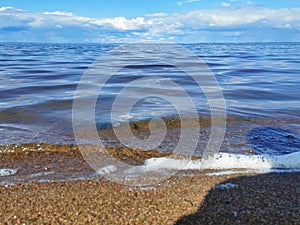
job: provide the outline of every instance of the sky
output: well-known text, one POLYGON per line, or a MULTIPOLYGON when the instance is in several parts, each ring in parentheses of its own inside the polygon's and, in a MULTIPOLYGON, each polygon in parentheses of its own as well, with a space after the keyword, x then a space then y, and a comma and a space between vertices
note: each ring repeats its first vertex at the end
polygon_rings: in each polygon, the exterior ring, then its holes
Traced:
POLYGON ((33 0, 0 0, 0 42, 27 42, 96 43, 133 42, 147 40, 163 41, 181 43, 218 42, 274 42, 278 41, 291 42, 300 41, 300 0, 184 0, 83 0, 68 0, 64 1, 58 0, 39 1, 33 0))

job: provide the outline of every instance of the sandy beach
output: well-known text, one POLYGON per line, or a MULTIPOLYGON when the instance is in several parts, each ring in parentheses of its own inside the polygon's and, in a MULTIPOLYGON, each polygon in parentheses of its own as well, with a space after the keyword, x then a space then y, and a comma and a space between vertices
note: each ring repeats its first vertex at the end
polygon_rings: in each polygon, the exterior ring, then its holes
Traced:
POLYGON ((49 1, 45 2, 13 0, 0 2, 0 225, 80 224, 105 225, 238 225, 300 225, 300 1, 224 0, 207 1, 199 0, 141 1, 49 1))
MULTIPOLYGON (((0 224, 299 224, 300 216, 299 212, 300 186, 300 173, 285 173, 207 176, 197 172, 184 172, 190 176, 175 176, 156 186, 138 188, 125 186, 99 178, 95 180, 57 182, 40 182, 32 181, 28 183, 22 183, 11 186, 7 185, 0 186, 0 224)), ((14 162, 19 163, 11 154, 1 154, 1 163, 6 162, 6 167, 14 162)), ((79 160, 74 162, 81 163, 77 154, 69 152, 66 158, 79 160)), ((33 159, 40 158, 35 161, 43 161, 45 157, 31 154, 28 158, 33 159)), ((51 157, 55 161, 53 155, 47 152, 47 158, 51 157)), ((63 159, 60 163, 64 164, 63 159)))

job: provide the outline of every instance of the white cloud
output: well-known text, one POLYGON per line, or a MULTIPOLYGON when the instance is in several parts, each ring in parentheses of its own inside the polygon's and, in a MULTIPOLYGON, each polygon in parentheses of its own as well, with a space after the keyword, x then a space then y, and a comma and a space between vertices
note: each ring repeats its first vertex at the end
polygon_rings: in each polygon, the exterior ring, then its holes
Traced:
POLYGON ((180 6, 184 4, 193 3, 194 2, 198 2, 202 0, 184 0, 186 1, 181 1, 177 2, 177 5, 180 6))
POLYGON ((70 16, 68 17, 74 16, 73 13, 65 12, 58 11, 55 11, 51 12, 45 12, 41 14, 50 15, 65 16, 70 16))
POLYGON ((223 2, 220 4, 224 7, 229 7, 230 5, 230 3, 224 2, 223 2))
POLYGON ((186 21, 186 23, 195 27, 201 27, 205 26, 214 27, 234 27, 263 25, 263 21, 268 21, 269 27, 279 27, 287 23, 291 22, 296 27, 300 27, 300 8, 296 9, 287 9, 287 8, 275 10, 266 9, 264 8, 245 7, 243 8, 236 8, 204 10, 194 11, 183 15, 182 19, 186 21))
POLYGON ((124 31, 127 30, 137 30, 147 25, 151 25, 152 23, 152 21, 151 20, 145 21, 146 20, 142 17, 139 17, 129 20, 124 17, 118 17, 114 18, 98 19, 93 19, 91 22, 91 24, 102 26, 110 27, 115 29, 124 31))
POLYGON ((0 7, 0 12, 6 12, 13 11, 11 12, 18 11, 24 11, 20 9, 19 9, 9 6, 5 7, 0 7))
MULTIPOLYGON (((212 40, 222 41, 230 37, 241 38, 240 40, 260 41, 262 36, 267 35, 270 41, 277 40, 276 36, 290 40, 300 41, 300 8, 285 8, 273 10, 256 6, 240 6, 235 8, 229 7, 205 10, 197 10, 182 14, 174 14, 156 13, 130 19, 124 17, 106 18, 93 18, 74 15, 73 13, 56 11, 52 12, 34 13, 11 7, 4 7, 0 8, 0 31, 3 31, 1 36, 0 41, 17 41, 21 40, 36 41, 64 41, 68 42, 97 41, 105 42, 138 41, 146 39, 155 40, 187 41, 212 40), (285 35, 284 32, 290 32, 285 35)), ((192 2, 196 0, 188 0, 192 2)))
POLYGON ((146 17, 165 17, 169 15, 165 13, 154 13, 152 14, 145 14, 146 17))
POLYGON ((5 22, 4 17, 8 21, 17 21, 24 24, 24 26, 36 27, 41 28, 46 28, 58 26, 67 26, 90 27, 97 27, 101 26, 107 29, 111 29, 122 30, 122 31, 139 29, 148 24, 150 25, 152 21, 145 21, 144 17, 139 17, 131 19, 126 19, 125 17, 105 18, 99 18, 101 19, 87 17, 75 16, 73 13, 56 11, 52 12, 34 13, 11 7, 2 7, 0 10, 0 18, 4 18, 2 20, 3 22, 0 21, 0 27, 6 27, 7 23, 5 22))

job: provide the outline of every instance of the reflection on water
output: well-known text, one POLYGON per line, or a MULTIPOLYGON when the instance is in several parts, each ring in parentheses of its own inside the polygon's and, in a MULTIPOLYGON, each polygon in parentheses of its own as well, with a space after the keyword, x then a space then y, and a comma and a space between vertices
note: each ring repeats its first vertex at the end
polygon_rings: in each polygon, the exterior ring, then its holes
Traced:
MULTIPOLYGON (((300 89, 300 43, 253 43, 251 44, 189 44, 184 46, 201 57, 215 74, 222 88, 226 101, 229 119, 230 120, 223 148, 228 151, 234 151, 240 148, 246 148, 248 142, 252 143, 257 151, 269 151, 277 142, 272 142, 272 135, 278 134, 282 143, 277 146, 289 146, 283 151, 294 152, 293 148, 298 148, 299 138, 296 134, 294 139, 286 137, 286 132, 300 133, 300 107, 299 103, 300 89), (270 139, 264 139, 265 143, 270 143, 270 148, 260 148, 261 142, 254 143, 255 136, 264 137, 271 134, 270 139)), ((28 44, 6 43, 0 45, 0 144, 34 142, 67 143, 73 143, 72 126, 72 102, 78 82, 85 71, 97 58, 112 48, 116 45, 90 44, 28 44)), ((201 116, 209 116, 210 112, 205 96, 195 83, 181 71, 169 65, 158 65, 152 66, 144 61, 138 65, 128 66, 119 71, 109 82, 103 91, 96 108, 96 121, 99 126, 109 122, 112 102, 125 85, 142 76, 158 76, 166 78, 170 78, 186 90, 196 103, 198 111, 201 116)), ((148 98, 139 102, 129 115, 120 113, 117 123, 128 118, 132 120, 148 119, 154 117, 169 116, 177 113, 171 105, 161 99, 155 98, 148 98)), ((157 79, 157 86, 148 87, 158 91, 172 93, 176 98, 176 91, 165 85, 163 79, 157 79)), ((92 87, 97 89, 97 84, 88 84, 87 91, 92 87)), ((132 93, 128 98, 135 98, 132 93)), ((130 51, 127 56, 130 59, 130 51)))

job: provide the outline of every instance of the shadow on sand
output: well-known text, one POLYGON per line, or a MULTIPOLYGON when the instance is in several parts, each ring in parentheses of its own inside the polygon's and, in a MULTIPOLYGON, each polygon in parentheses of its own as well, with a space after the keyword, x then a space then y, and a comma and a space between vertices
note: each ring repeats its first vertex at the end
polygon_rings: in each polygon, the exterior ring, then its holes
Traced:
MULTIPOLYGON (((200 224, 300 224, 300 172, 294 172, 292 173, 275 173, 261 174, 253 176, 242 176, 229 179, 210 190, 202 204, 195 213, 184 217, 174 224, 189 224, 193 225, 200 224)), ((248 141, 257 152, 262 153, 267 153, 273 155, 281 155, 299 152, 300 146, 300 138, 298 134, 285 130, 263 127, 248 132, 248 141)), ((298 163, 297 159, 291 159, 298 163)), ((293 157, 299 157, 299 155, 293 157)))
POLYGON ((200 224, 299 224, 300 218, 300 173, 294 173, 272 173, 253 176, 245 176, 229 179, 221 184, 216 186, 210 190, 204 201, 196 213, 183 217, 174 224, 189 224, 193 225, 200 224))

